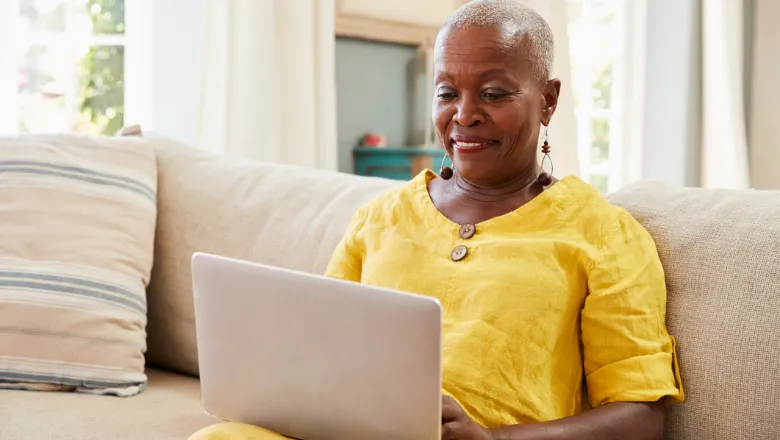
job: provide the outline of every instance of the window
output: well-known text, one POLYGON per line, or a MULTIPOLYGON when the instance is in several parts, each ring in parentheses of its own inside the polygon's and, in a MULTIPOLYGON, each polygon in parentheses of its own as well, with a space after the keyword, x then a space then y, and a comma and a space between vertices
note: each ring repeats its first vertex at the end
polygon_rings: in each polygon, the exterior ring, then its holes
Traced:
POLYGON ((15 104, 5 105, 4 110, 18 123, 17 132, 51 132, 74 131, 92 134, 114 134, 124 125, 125 101, 125 0, 3 0, 17 3, 11 9, 14 30, 13 47, 7 47, 15 56, 15 67, 18 73, 15 104))
POLYGON ((578 147, 582 178, 603 192, 614 191, 624 184, 625 177, 623 155, 626 143, 625 123, 628 92, 626 88, 629 60, 627 47, 630 43, 628 24, 631 11, 629 3, 623 0, 567 0, 569 44, 575 102, 575 110, 578 126, 578 147))

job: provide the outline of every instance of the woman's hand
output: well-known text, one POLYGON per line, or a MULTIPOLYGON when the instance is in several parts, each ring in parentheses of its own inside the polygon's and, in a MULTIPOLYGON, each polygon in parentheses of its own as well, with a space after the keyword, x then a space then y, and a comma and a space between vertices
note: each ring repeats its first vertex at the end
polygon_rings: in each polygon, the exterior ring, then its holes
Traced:
POLYGON ((447 396, 443 396, 442 409, 442 440, 494 440, 493 436, 488 430, 477 423, 469 417, 454 398, 447 396))

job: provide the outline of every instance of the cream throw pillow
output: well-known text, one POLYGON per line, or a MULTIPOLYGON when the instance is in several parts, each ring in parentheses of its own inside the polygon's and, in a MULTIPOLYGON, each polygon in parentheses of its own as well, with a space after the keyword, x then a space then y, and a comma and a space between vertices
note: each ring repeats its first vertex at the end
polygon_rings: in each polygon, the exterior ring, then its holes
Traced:
POLYGON ((146 348, 146 288, 151 272, 156 218, 156 166, 153 148, 149 141, 137 137, 101 138, 73 135, 29 135, 18 137, 0 137, 0 330, 0 388, 70 391, 127 396, 139 393, 146 384, 144 355, 146 348))

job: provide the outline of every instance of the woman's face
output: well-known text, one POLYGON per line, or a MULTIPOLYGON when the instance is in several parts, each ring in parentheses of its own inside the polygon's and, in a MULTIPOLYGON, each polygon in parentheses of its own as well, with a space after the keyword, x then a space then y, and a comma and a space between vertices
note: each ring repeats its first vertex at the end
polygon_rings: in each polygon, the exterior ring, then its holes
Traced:
POLYGON ((511 36, 500 29, 472 27, 458 30, 445 29, 439 36, 435 51, 433 120, 439 140, 449 154, 458 173, 471 182, 484 185, 499 184, 520 178, 529 173, 536 173, 536 162, 540 124, 547 125, 555 109, 560 82, 554 79, 543 84, 535 78, 528 59, 529 51, 512 41, 511 36))

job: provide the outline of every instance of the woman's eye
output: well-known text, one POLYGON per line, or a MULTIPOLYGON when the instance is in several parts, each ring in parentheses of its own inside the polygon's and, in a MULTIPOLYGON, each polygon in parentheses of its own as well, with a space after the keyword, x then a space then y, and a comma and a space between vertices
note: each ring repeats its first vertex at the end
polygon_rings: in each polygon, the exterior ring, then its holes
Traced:
POLYGON ((455 99, 457 96, 455 93, 451 92, 439 92, 438 96, 436 97, 440 99, 446 101, 455 99))
POLYGON ((486 91, 483 95, 486 99, 491 101, 498 100, 499 100, 505 97, 506 95, 505 93, 487 92, 486 91))

